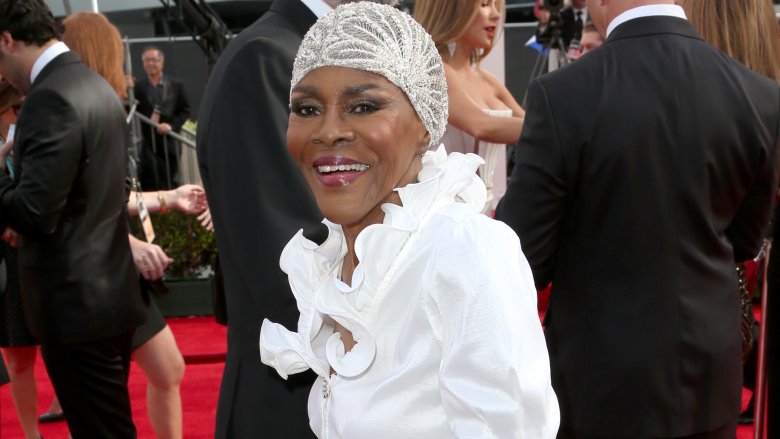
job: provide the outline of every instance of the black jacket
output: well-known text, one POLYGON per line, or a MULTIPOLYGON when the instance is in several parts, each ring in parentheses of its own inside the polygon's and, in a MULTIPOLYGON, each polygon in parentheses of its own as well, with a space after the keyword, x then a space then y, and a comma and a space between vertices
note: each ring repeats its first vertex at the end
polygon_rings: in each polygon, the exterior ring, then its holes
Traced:
POLYGON ((676 437, 711 431, 736 419, 741 403, 740 320, 735 262, 755 255, 763 238, 777 184, 776 171, 780 129, 780 88, 702 41, 688 21, 670 17, 644 17, 620 24, 603 46, 570 65, 530 83, 527 113, 508 190, 495 215, 517 231, 539 288, 552 281, 546 333, 552 366, 553 384, 560 401, 563 427, 593 437, 676 437))
MULTIPOLYGON (((162 93, 162 102, 158 103, 159 107, 161 123, 169 123, 172 127, 174 131, 179 132, 182 126, 190 116, 190 106, 187 97, 185 88, 183 83, 177 79, 163 74, 161 81, 163 90, 162 93)), ((149 95, 150 80, 145 76, 138 80, 134 86, 134 93, 138 103, 137 111, 146 116, 151 117, 155 107, 154 99, 149 95)))
POLYGON ((66 52, 53 59, 39 74, 28 93, 19 119, 14 148, 15 181, 6 175, 0 176, 0 228, 11 227, 20 233, 19 264, 24 309, 31 333, 42 342, 75 343, 99 340, 126 333, 143 321, 145 305, 142 300, 128 242, 125 196, 125 178, 128 136, 123 109, 113 89, 96 73, 83 64, 73 52, 66 52))
POLYGON ((261 364, 258 346, 261 322, 265 317, 295 330, 299 313, 285 274, 280 269, 279 260, 283 247, 300 228, 321 230, 321 215, 306 183, 287 151, 286 138, 290 84, 294 57, 305 33, 315 21, 315 15, 299 0, 275 0, 269 11, 232 41, 221 56, 212 73, 201 103, 197 143, 200 169, 212 213, 224 276, 228 321, 228 349, 218 408, 216 438, 284 437, 295 438, 313 437, 308 425, 307 400, 315 375, 308 373, 282 380, 274 370, 261 364))

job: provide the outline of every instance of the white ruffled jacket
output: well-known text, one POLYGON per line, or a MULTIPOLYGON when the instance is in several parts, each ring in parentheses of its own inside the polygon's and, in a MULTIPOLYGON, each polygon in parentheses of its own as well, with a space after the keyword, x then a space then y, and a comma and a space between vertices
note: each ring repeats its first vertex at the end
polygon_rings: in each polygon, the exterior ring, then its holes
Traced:
POLYGON ((516 235, 504 224, 479 213, 485 202, 485 186, 475 173, 482 160, 474 154, 446 153, 443 147, 425 154, 418 182, 397 189, 403 205, 383 204, 384 223, 367 226, 356 239, 355 250, 359 263, 354 272, 351 287, 337 279, 347 250, 341 227, 325 220, 331 234, 319 247, 298 232, 281 253, 281 267, 287 274, 300 311, 297 333, 265 319, 261 328, 260 345, 262 362, 276 369, 283 378, 310 368, 323 379, 313 385, 309 400, 310 425, 319 438, 402 438, 555 438, 559 421, 558 404, 550 382, 549 358, 536 309, 536 295, 531 272, 516 235), (334 320, 350 331, 357 344, 347 353, 338 334, 332 330, 334 320))

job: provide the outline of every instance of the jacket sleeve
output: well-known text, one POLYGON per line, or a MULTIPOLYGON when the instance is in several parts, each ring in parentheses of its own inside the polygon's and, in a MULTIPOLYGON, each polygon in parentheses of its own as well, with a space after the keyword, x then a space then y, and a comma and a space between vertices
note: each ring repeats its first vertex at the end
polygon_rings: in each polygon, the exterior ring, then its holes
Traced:
POLYGON ((766 232, 766 226, 769 220, 773 203, 778 189, 778 150, 780 146, 780 107, 775 114, 773 136, 772 142, 760 150, 761 154, 756 171, 757 176, 749 188, 739 207, 738 211, 725 233, 732 245, 734 250, 735 261, 739 262, 756 257, 766 232))
POLYGON ((537 289, 541 290, 549 284, 553 274, 556 254, 563 216, 568 197, 567 190, 563 150, 553 120, 547 95, 540 81, 536 80, 529 85, 527 112, 523 129, 516 152, 515 166, 505 194, 496 209, 495 218, 508 224, 518 235, 533 273, 537 289))
POLYGON ((15 148, 15 157, 21 159, 17 167, 19 173, 15 182, 11 183, 7 176, 0 181, 0 224, 10 226, 23 235, 52 233, 56 227, 71 190, 72 185, 82 159, 83 134, 75 109, 59 94, 51 90, 43 89, 32 93, 27 97, 19 122, 20 131, 15 148))

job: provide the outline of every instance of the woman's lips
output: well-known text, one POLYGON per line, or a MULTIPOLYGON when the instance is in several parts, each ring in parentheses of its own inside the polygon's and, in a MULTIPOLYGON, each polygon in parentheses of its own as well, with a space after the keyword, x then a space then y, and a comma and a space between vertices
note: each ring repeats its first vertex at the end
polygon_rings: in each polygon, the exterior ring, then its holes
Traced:
POLYGON ((326 186, 344 186, 353 182, 367 171, 371 167, 367 164, 363 163, 348 158, 337 156, 331 157, 324 157, 316 159, 313 164, 315 174, 321 183, 326 186))
POLYGON ((495 34, 496 27, 494 26, 488 26, 490 27, 486 27, 485 29, 490 39, 494 39, 493 38, 495 34))

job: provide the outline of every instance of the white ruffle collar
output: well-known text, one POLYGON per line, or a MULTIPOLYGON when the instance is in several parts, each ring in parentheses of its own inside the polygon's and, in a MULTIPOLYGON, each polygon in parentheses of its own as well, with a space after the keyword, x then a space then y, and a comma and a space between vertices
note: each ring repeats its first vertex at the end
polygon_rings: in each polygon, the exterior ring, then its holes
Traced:
POLYGON ((307 239, 301 230, 292 238, 283 251, 280 260, 281 269, 287 274, 300 312, 297 334, 264 319, 260 339, 261 358, 264 363, 275 368, 283 378, 311 367, 319 376, 328 376, 330 367, 341 376, 352 377, 362 374, 369 368, 376 354, 376 342, 366 323, 371 321, 373 304, 384 295, 386 288, 411 241, 419 228, 435 210, 434 204, 458 202, 466 204, 473 212, 480 212, 486 200, 486 187, 475 171, 483 161, 478 155, 455 153, 448 155, 442 145, 435 151, 428 151, 423 157, 418 182, 396 189, 401 199, 401 205, 387 203, 381 207, 385 214, 383 223, 366 227, 356 238, 355 251, 358 262, 352 277, 352 286, 338 280, 339 270, 347 249, 341 226, 323 219, 330 232, 326 241, 319 245, 307 239), (347 353, 338 333, 333 333, 329 317, 351 331, 357 344, 347 353))

